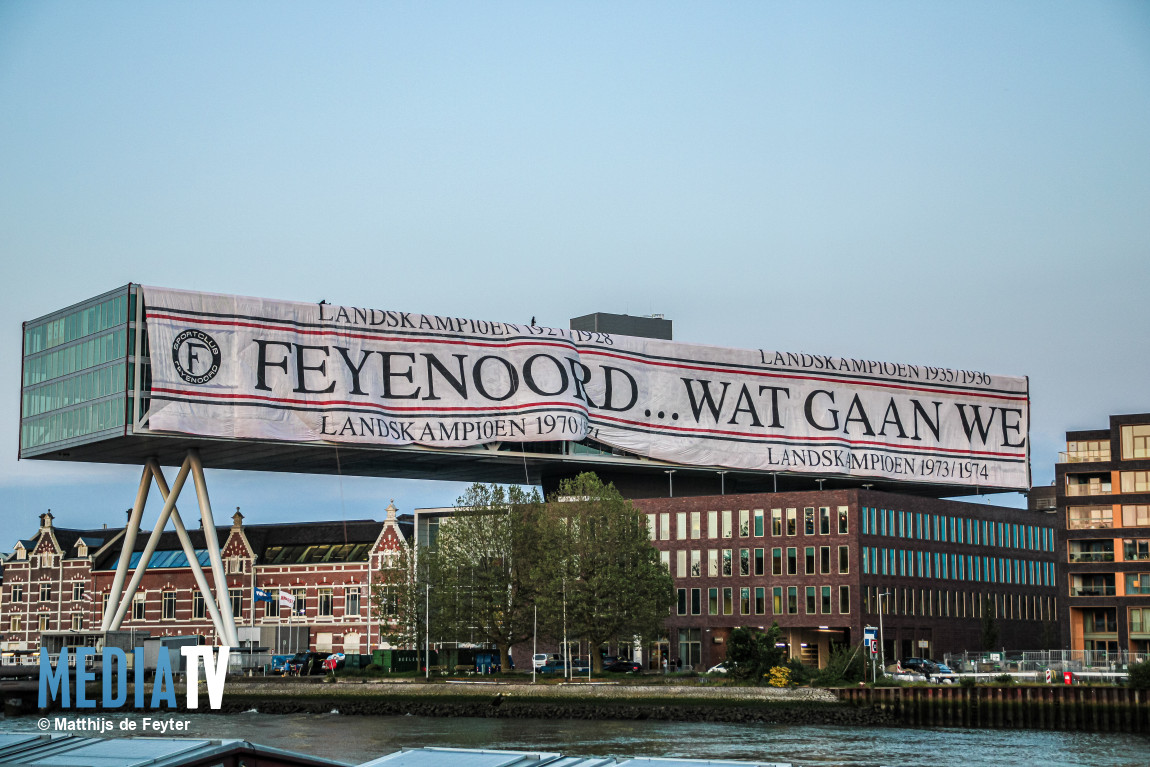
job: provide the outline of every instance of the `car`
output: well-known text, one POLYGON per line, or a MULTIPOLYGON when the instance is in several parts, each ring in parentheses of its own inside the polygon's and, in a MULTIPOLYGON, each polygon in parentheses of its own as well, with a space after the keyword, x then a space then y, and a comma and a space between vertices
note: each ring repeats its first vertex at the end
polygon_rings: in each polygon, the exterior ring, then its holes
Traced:
POLYGON ((621 660, 616 660, 615 662, 605 665, 603 669, 605 672, 618 673, 640 673, 644 670, 642 664, 631 661, 621 660))
POLYGON ((947 675, 955 673, 949 666, 943 663, 935 662, 934 663, 936 670, 934 673, 943 674, 947 674, 947 675))
POLYGON ((303 676, 321 674, 323 673, 322 663, 326 658, 328 654, 323 654, 316 652, 309 651, 296 653, 287 663, 288 673, 290 674, 303 676))
MULTIPOLYGON (((543 666, 538 669, 538 673, 565 675, 566 669, 563 660, 559 660, 551 659, 543 666)), ((569 669, 572 674, 586 674, 589 669, 585 658, 572 658, 569 669)))
POLYGON ((535 669, 539 669, 546 665, 550 657, 545 653, 538 653, 533 655, 533 664, 535 669))
POLYGON ((283 674, 287 673, 287 662, 294 656, 288 655, 273 655, 269 667, 269 673, 274 673, 283 674))
POLYGON ((706 673, 710 674, 711 673, 724 674, 728 673, 728 669, 724 661, 708 669, 706 673))

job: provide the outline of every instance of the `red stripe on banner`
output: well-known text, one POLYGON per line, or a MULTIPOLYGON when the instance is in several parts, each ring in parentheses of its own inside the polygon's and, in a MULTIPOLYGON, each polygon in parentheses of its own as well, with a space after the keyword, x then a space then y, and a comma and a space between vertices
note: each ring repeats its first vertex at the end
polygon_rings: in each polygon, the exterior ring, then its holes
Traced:
POLYGON ((830 441, 845 442, 850 445, 873 446, 894 449, 917 450, 924 452, 941 452, 995 457, 1024 458, 1026 454, 1003 453, 999 452, 966 450, 937 447, 928 449, 877 441, 853 440, 836 437, 822 437, 814 436, 758 434, 742 432, 661 425, 654 428, 651 424, 603 415, 596 414, 590 418, 592 424, 598 421, 610 421, 634 426, 645 427, 654 431, 666 430, 690 433, 712 434, 763 439, 794 440, 822 442, 830 441))
POLYGON ((838 384, 862 385, 883 388, 890 388, 958 396, 966 395, 983 398, 1002 399, 1012 401, 1028 401, 1026 396, 1018 396, 983 393, 973 390, 948 390, 872 381, 867 379, 841 378, 833 378, 761 371, 653 361, 638 357, 612 353, 592 348, 579 350, 580 355, 604 356, 647 365, 710 372, 747 375, 761 377, 815 381, 838 384))
POLYGON ((412 407, 390 406, 381 403, 348 401, 313 401, 234 393, 207 392, 153 387, 151 391, 157 393, 200 398, 244 400, 282 404, 319 406, 326 407, 347 406, 375 408, 387 411, 414 412, 473 412, 518 410, 536 407, 562 408, 575 409, 586 415, 587 406, 576 403, 535 402, 518 405, 478 407, 412 407))
POLYGON ((535 341, 480 342, 465 340, 442 339, 419 337, 396 337, 358 334, 335 330, 310 330, 249 322, 204 319, 198 317, 191 319, 176 315, 147 313, 148 320, 176 320, 199 324, 260 329, 314 336, 330 336, 353 339, 392 342, 426 343, 473 346, 487 348, 506 348, 522 346, 534 346, 553 347, 569 350, 575 350, 573 342, 535 341))

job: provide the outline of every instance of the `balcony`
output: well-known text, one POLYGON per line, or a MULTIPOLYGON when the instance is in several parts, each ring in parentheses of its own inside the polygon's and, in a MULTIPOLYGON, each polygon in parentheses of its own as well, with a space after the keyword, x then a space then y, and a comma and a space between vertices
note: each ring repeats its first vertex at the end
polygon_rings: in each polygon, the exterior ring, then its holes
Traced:
POLYGON ((1076 463, 1099 462, 1111 462, 1111 456, 1110 449, 1104 450, 1093 450, 1060 452, 1058 455, 1058 463, 1076 463))
POLYGON ((1074 484, 1068 483, 1066 487, 1066 495, 1073 497, 1104 495, 1111 495, 1111 484, 1109 480, 1105 482, 1095 482, 1074 484))
POLYGON ((1114 554, 1112 551, 1108 552, 1075 552, 1071 551, 1069 555, 1069 562, 1074 563, 1114 562, 1114 554))
POLYGON ((1113 584, 1108 585, 1093 585, 1071 586, 1070 591, 1070 596, 1075 597, 1090 597, 1113 596, 1117 593, 1113 584))

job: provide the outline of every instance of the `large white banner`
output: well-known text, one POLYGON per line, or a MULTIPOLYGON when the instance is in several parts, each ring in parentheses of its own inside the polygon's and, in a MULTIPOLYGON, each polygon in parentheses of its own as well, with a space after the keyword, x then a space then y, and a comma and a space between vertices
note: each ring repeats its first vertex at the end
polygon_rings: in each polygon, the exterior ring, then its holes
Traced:
POLYGON ((152 370, 150 429, 243 439, 456 447, 498 442, 592 439, 643 456, 691 466, 847 475, 1004 488, 1028 489, 1028 380, 926 366, 759 350, 741 350, 507 323, 150 288, 144 288, 152 370))

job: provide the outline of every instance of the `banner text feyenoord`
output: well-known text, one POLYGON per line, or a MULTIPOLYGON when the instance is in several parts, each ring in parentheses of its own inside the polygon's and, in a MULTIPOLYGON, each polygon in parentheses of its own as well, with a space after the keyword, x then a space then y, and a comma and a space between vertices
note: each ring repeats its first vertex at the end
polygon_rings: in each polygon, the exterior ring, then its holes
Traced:
POLYGON ((857 476, 1027 489, 1029 410, 1027 379, 969 371, 762 350, 741 350, 507 323, 148 288, 144 289, 152 362, 151 429, 209 436, 292 441, 456 447, 496 442, 593 439, 640 455, 686 465, 857 476))

